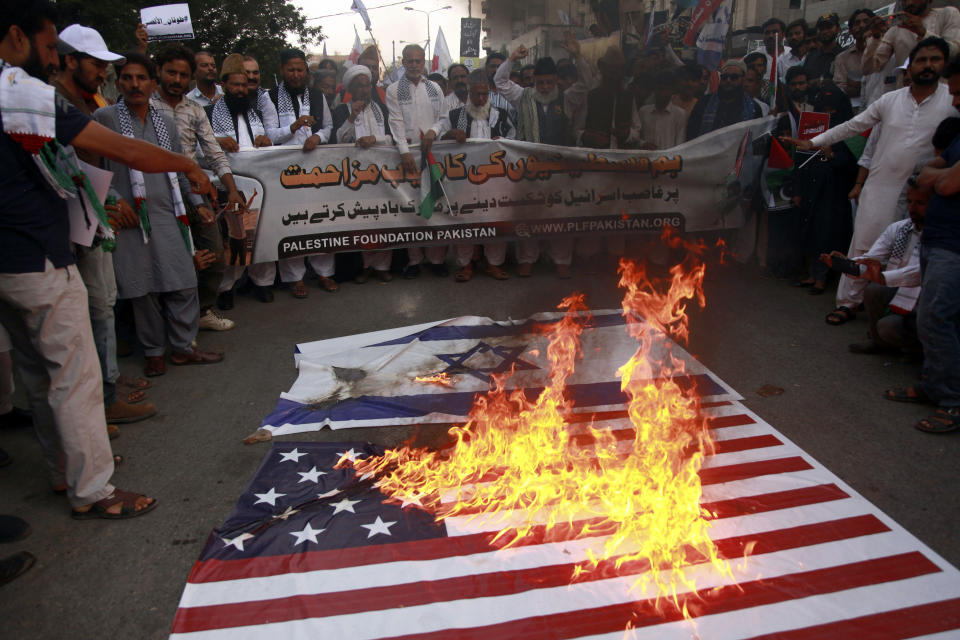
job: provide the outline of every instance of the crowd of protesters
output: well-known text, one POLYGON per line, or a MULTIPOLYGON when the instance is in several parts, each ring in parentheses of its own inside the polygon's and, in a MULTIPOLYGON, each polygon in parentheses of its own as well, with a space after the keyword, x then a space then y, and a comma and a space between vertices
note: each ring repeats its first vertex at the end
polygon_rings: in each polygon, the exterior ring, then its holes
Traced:
MULTIPOLYGON (((733 124, 772 115, 777 119, 771 145, 792 158, 786 167, 769 162, 751 206, 766 225, 764 263, 768 272, 819 295, 841 271, 831 325, 849 322, 862 308, 868 316, 870 343, 850 345, 855 353, 899 352, 924 364, 921 384, 885 393, 890 400, 938 404, 938 412, 915 426, 933 433, 960 429, 960 122, 959 13, 956 8, 931 9, 927 0, 904 0, 904 13, 895 23, 859 9, 847 21, 855 45, 840 49, 837 14, 823 15, 814 25, 770 19, 762 26, 765 49, 722 62, 714 73, 694 63, 682 63, 672 50, 648 50, 630 65, 618 47, 610 47, 593 64, 570 32, 563 39, 566 57, 519 64, 530 55, 523 46, 507 55, 490 52, 482 69, 453 64, 442 74, 425 75, 424 49, 412 44, 402 49, 402 74, 391 84, 382 82, 379 51, 372 46, 344 71, 329 59, 311 66, 305 53, 291 48, 280 53, 279 85, 265 89, 257 59, 236 51, 222 60, 176 43, 159 46, 150 57, 142 24, 140 50, 115 54, 96 30, 73 24, 57 32, 55 7, 44 0, 25 0, 0 16, 0 56, 3 60, 0 149, 6 170, 0 190, 0 423, 9 426, 34 424, 55 491, 67 494, 73 518, 127 518, 150 512, 156 500, 111 486, 114 462, 108 438, 118 435, 117 425, 151 418, 158 408, 145 400, 151 381, 168 367, 219 363, 225 354, 203 350, 196 341, 200 330, 230 330, 236 323, 225 317, 240 292, 270 304, 277 288, 306 299, 309 279, 331 294, 343 284, 419 277, 424 266, 435 276, 469 282, 476 269, 497 280, 508 279, 509 245, 503 241, 308 256, 248 266, 227 257, 244 250, 242 215, 249 202, 232 177, 229 152, 290 144, 321 154, 323 144, 393 145, 405 170, 419 170, 412 148, 442 139, 497 138, 599 149, 667 149, 733 124), (77 160, 114 172, 107 203, 85 213, 103 224, 91 247, 71 243, 67 201, 84 184, 77 160), (797 135, 803 112, 829 114, 829 129, 809 140, 797 135), (120 376, 116 360, 136 345, 144 355, 143 376, 120 376), (31 411, 12 407, 14 369, 25 388, 31 411), (110 64, 114 65, 118 99, 112 105, 102 93, 110 64)), ((516 277, 529 277, 540 260, 541 243, 559 278, 570 278, 574 267, 595 273, 602 254, 623 255, 623 236, 518 240, 511 253, 516 277)), ((0 561, 0 582, 10 580, 33 564, 28 553, 0 561)), ((0 542, 22 538, 27 524, 11 516, 0 516, 0 542)))

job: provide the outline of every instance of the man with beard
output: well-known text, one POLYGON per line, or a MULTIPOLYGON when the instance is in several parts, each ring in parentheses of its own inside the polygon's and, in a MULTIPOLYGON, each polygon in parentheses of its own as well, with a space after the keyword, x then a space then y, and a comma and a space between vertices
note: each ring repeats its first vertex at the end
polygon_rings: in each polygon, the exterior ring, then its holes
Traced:
MULTIPOLYGON (((289 49, 281 52, 280 57, 282 80, 279 86, 269 90, 269 96, 277 110, 279 127, 285 131, 275 143, 279 144, 302 145, 303 152, 310 152, 319 145, 328 143, 333 129, 333 122, 327 101, 322 91, 307 87, 308 72, 305 53, 297 49, 289 49)), ((291 284, 291 291, 294 298, 305 299, 308 295, 304 280, 307 266, 303 257, 280 259, 279 266, 281 281, 291 284)), ((335 269, 335 259, 333 254, 317 254, 307 258, 319 278, 320 286, 328 292, 336 292, 340 286, 332 279, 335 269)))
MULTIPOLYGON (((353 143, 362 148, 368 148, 376 144, 391 144, 392 140, 389 134, 389 126, 386 111, 373 100, 372 72, 364 65, 358 64, 352 66, 344 73, 343 82, 351 101, 338 106, 333 113, 334 128, 331 139, 332 143, 353 143)), ((375 273, 378 279, 385 283, 393 280, 390 271, 392 250, 370 250, 361 252, 363 267, 363 271, 353 279, 357 284, 364 284, 375 273)))
POLYGON ((784 22, 777 18, 771 18, 762 24, 762 31, 765 50, 764 53, 767 63, 765 68, 769 71, 774 63, 774 58, 776 56, 777 78, 782 81, 785 77, 789 67, 785 56, 791 50, 784 45, 786 26, 784 22))
MULTIPOLYGON (((530 142, 569 146, 574 143, 573 128, 568 112, 564 95, 559 92, 556 65, 552 58, 540 58, 535 65, 535 82, 533 88, 523 88, 509 80, 510 69, 514 61, 525 58, 530 52, 521 45, 500 66, 495 75, 495 82, 501 94, 513 104, 518 111, 518 139, 530 142)), ((573 238, 561 237, 550 240, 550 254, 556 266, 558 277, 565 279, 571 277, 573 238)), ((539 257, 539 241, 535 239, 524 239, 517 242, 517 272, 520 277, 529 277, 532 272, 532 267, 539 257)))
MULTIPOLYGON (((132 389, 122 398, 118 398, 116 381, 119 377, 116 350, 116 336, 114 310, 116 299, 116 283, 113 266, 113 254, 103 250, 102 238, 98 238, 91 247, 74 244, 78 269, 87 289, 90 318, 100 363, 107 420, 111 423, 132 423, 156 414, 156 406, 151 403, 137 405, 145 396, 143 389, 132 389)), ((60 70, 54 83, 57 92, 87 116, 106 103, 97 93, 105 81, 108 64, 122 60, 121 56, 107 50, 106 44, 96 30, 75 23, 63 30, 59 37, 58 50, 61 54, 60 70)), ((100 157, 78 150, 77 157, 91 165, 99 166, 100 157)))
MULTIPOLYGON (((241 54, 231 54, 224 61, 221 71, 221 78, 226 90, 222 99, 205 109, 218 144, 226 152, 235 152, 240 150, 271 146, 262 114, 255 108, 255 98, 249 94, 249 83, 241 54)), ((234 286, 246 268, 256 298, 263 303, 273 302, 273 294, 270 288, 275 281, 276 269, 274 262, 253 264, 248 267, 237 263, 245 236, 242 219, 242 207, 236 211, 225 211, 224 215, 231 243, 230 264, 225 267, 223 279, 219 286, 218 306, 222 309, 232 308, 234 303, 234 286)))
POLYGON ((804 44, 807 39, 807 35, 808 27, 806 21, 802 19, 798 19, 787 25, 785 35, 787 46, 780 59, 778 57, 778 65, 781 58, 783 67, 787 69, 804 63, 806 55, 804 44))
MULTIPOLYGON (((417 45, 407 45, 402 51, 403 76, 387 88, 386 96, 389 115, 390 130, 400 155, 404 171, 408 174, 419 174, 417 162, 410 150, 410 144, 419 144, 423 135, 430 130, 442 115, 444 97, 440 87, 423 76, 424 50, 417 45)), ((445 264, 446 246, 433 246, 424 248, 408 247, 408 263, 403 276, 409 280, 420 275, 420 265, 426 255, 432 271, 439 277, 447 277, 449 272, 445 264)))
POLYGON ((742 62, 735 60, 726 63, 721 69, 719 89, 716 94, 706 96, 695 105, 688 120, 686 137, 687 141, 715 130, 746 120, 762 117, 762 111, 753 99, 743 88, 743 80, 747 69, 742 62))
POLYGON ((823 78, 831 79, 833 77, 835 60, 842 50, 838 41, 839 29, 839 17, 834 11, 819 17, 816 24, 817 36, 821 46, 807 55, 804 66, 808 74, 808 84, 812 96, 819 87, 823 78))
POLYGON ((279 144, 278 140, 284 137, 286 129, 280 128, 277 112, 267 90, 261 87, 261 75, 258 61, 253 56, 243 56, 243 68, 246 74, 248 82, 247 94, 253 102, 255 108, 259 114, 267 136, 273 144, 279 144))
MULTIPOLYGON (((199 217, 210 225, 215 217, 200 197, 189 193, 189 185, 183 176, 176 174, 145 174, 108 159, 104 167, 114 172, 110 194, 116 198, 118 209, 134 215, 137 224, 119 230, 114 260, 119 298, 131 300, 136 322, 137 335, 146 355, 145 376, 156 376, 165 374, 164 356, 168 340, 174 350, 169 359, 173 365, 213 364, 222 361, 223 354, 201 351, 193 346, 198 331, 199 309, 195 264, 202 267, 204 255, 195 255, 184 200, 189 197, 197 208, 199 217)), ((98 122, 124 136, 144 140, 179 153, 183 152, 174 120, 163 114, 149 103, 156 76, 156 67, 152 60, 137 52, 130 52, 118 70, 118 86, 122 95, 117 104, 97 111, 94 116, 98 122)))
MULTIPOLYGON (((371 45, 360 54, 357 63, 367 67, 371 74, 371 99, 379 105, 384 112, 387 112, 386 103, 386 93, 384 88, 379 86, 380 78, 380 62, 379 51, 376 45, 371 45)), ((347 103, 351 101, 351 97, 349 94, 349 89, 344 81, 343 86, 344 93, 341 97, 342 103, 347 103)))
POLYGON ((190 99, 204 107, 208 107, 218 100, 223 94, 223 89, 216 81, 218 76, 216 62, 211 52, 206 50, 196 51, 195 58, 195 76, 196 84, 195 88, 188 92, 186 97, 190 99))
MULTIPOLYGON (((920 41, 910 54, 911 86, 885 94, 858 116, 809 140, 789 140, 802 150, 828 146, 881 124, 882 128, 871 161, 869 173, 860 194, 852 241, 847 255, 853 259, 866 252, 884 229, 896 219, 900 197, 904 185, 916 166, 929 160, 932 155, 931 137, 942 119, 956 114, 948 87, 938 82, 950 47, 942 38, 927 38, 920 41)), ((853 318, 857 307, 862 301, 864 282, 843 275, 837 293, 837 308, 826 316, 827 324, 840 325, 853 318)))
MULTIPOLYGON (((430 130, 424 135, 424 144, 430 146, 437 136, 446 139, 454 139, 462 144, 467 138, 496 139, 502 138, 513 139, 517 136, 505 109, 492 107, 488 101, 489 89, 488 81, 483 70, 477 69, 469 75, 467 82, 469 86, 467 103, 463 106, 453 109, 430 130)), ((494 279, 504 280, 509 277, 502 268, 506 255, 506 244, 503 240, 483 243, 486 266, 484 271, 494 279)), ((474 246, 472 243, 458 243, 454 245, 456 261, 459 270, 455 277, 456 282, 467 282, 472 278, 474 246)))
POLYGON ((929 37, 939 37, 946 41, 949 46, 950 53, 948 60, 954 59, 960 50, 960 11, 954 6, 931 8, 931 0, 903 0, 902 5, 903 11, 897 14, 895 23, 891 24, 887 19, 879 16, 874 17, 868 28, 868 37, 863 57, 862 73, 867 74, 883 71, 891 57, 894 61, 894 68, 902 65, 907 59, 907 55, 919 40, 929 37))
MULTIPOLYGON (((175 121, 184 153, 195 160, 198 148, 207 165, 218 177, 226 192, 227 210, 242 211, 246 203, 236 188, 229 163, 217 140, 203 107, 184 96, 194 71, 195 57, 191 50, 181 45, 167 44, 155 58, 159 73, 158 88, 151 98, 151 105, 175 121)), ((198 290, 200 311, 199 328, 203 330, 225 331, 234 328, 235 322, 219 315, 214 309, 226 265, 221 233, 215 220, 202 220, 193 209, 189 209, 191 232, 198 255, 212 262, 198 273, 198 290)))
MULTIPOLYGON (((0 163, 8 173, 0 193, 4 211, 0 219, 0 321, 18 354, 18 369, 31 405, 36 430, 54 487, 65 487, 75 518, 127 518, 149 512, 157 502, 152 498, 115 489, 109 482, 115 468, 104 419, 101 374, 90 324, 86 291, 74 263, 69 240, 69 223, 64 186, 49 173, 53 169, 72 175, 73 171, 59 160, 41 157, 33 143, 40 140, 52 151, 67 145, 115 160, 145 172, 184 171, 198 193, 211 192, 210 182, 198 165, 179 153, 121 136, 94 122, 38 78, 48 78, 57 67, 56 9, 51 2, 25 0, 5 7, 0 17, 0 163)), ((19 554, 2 562, 5 575, 16 576, 31 564, 30 554, 19 554)), ((116 224, 137 223, 126 210, 115 214, 116 224)), ((103 225, 107 216, 97 215, 103 225)))
POLYGON ((848 21, 848 29, 854 40, 854 45, 840 53, 835 60, 833 79, 835 84, 850 98, 853 109, 857 112, 863 104, 863 96, 866 92, 864 85, 867 81, 862 72, 862 59, 865 49, 867 28, 874 15, 869 9, 856 9, 848 21))

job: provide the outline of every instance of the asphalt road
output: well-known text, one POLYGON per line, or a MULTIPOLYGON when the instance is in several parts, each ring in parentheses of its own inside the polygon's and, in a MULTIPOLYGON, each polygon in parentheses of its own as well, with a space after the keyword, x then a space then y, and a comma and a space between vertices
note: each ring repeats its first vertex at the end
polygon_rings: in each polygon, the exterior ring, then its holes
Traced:
MULTIPOLYGON (((540 264, 533 278, 497 282, 480 275, 464 285, 425 274, 418 280, 344 285, 339 293, 329 295, 311 284, 309 300, 301 301, 280 290, 273 305, 238 296, 237 308, 228 314, 239 324, 232 332, 201 335, 202 346, 226 350, 224 363, 207 367, 170 368, 148 393, 161 412, 149 421, 124 427, 113 448, 125 458, 114 478, 117 486, 159 497, 157 511, 132 521, 72 521, 66 501, 50 492, 38 445, 29 431, 0 431, 0 443, 16 460, 0 472, 0 512, 26 517, 35 531, 26 541, 0 547, 0 556, 27 549, 39 558, 31 572, 0 589, 0 638, 161 638, 167 635, 188 573, 211 529, 222 522, 262 458, 266 445, 243 445, 241 439, 252 432, 296 377, 292 355, 296 343, 464 315, 518 318, 552 309, 563 296, 575 290, 584 291, 592 308, 616 308, 620 300, 613 268, 601 276, 578 275, 564 282, 554 277, 550 268, 540 264)), ((883 388, 915 382, 920 370, 883 357, 848 354, 846 344, 864 339, 865 319, 840 327, 827 327, 822 318, 832 307, 831 295, 811 297, 781 281, 762 279, 756 267, 728 266, 708 270, 707 309, 694 315, 691 352, 745 397, 745 404, 955 565, 960 564, 960 549, 955 543, 960 504, 956 497, 960 437, 928 435, 911 428, 930 409, 887 402, 880 397, 883 388), (762 398, 756 391, 767 384, 785 389, 782 395, 762 398)), ((295 440, 370 440, 389 445, 409 438, 412 428, 327 431, 290 437, 295 440)), ((143 362, 137 357, 120 360, 123 373, 138 374, 143 362)))

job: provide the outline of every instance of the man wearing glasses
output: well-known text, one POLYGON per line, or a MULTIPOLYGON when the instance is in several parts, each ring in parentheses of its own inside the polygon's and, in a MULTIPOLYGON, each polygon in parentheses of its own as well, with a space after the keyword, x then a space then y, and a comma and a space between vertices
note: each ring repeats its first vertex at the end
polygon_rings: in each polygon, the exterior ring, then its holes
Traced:
POLYGON ((687 141, 718 129, 747 120, 763 117, 761 108, 744 89, 743 84, 746 68, 741 60, 728 61, 722 68, 718 92, 699 100, 691 113, 687 127, 687 141))

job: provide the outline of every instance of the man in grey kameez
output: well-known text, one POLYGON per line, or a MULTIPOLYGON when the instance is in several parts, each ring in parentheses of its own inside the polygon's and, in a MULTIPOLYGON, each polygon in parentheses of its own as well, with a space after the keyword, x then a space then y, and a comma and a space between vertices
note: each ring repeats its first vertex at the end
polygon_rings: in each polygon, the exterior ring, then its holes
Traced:
MULTIPOLYGON (((119 299, 130 299, 134 310, 137 334, 146 354, 145 375, 162 375, 165 371, 164 356, 168 340, 172 348, 171 361, 174 365, 215 363, 222 360, 222 354, 200 351, 192 345, 198 332, 199 309, 196 275, 188 229, 184 235, 177 216, 178 207, 182 209, 182 199, 191 198, 201 216, 212 218, 212 213, 199 196, 191 193, 189 183, 182 174, 136 174, 120 163, 107 160, 104 167, 114 172, 110 195, 115 196, 124 224, 118 235, 114 261, 119 299), (142 179, 142 189, 149 232, 135 208, 138 179, 142 179), (173 193, 171 175, 175 175, 180 194, 173 193)), ((99 123, 117 132, 180 152, 181 148, 175 122, 169 116, 150 107, 149 100, 157 69, 147 57, 130 56, 118 72, 118 83, 122 97, 118 104, 100 109, 93 115, 99 123)))

